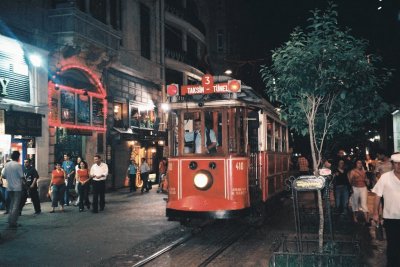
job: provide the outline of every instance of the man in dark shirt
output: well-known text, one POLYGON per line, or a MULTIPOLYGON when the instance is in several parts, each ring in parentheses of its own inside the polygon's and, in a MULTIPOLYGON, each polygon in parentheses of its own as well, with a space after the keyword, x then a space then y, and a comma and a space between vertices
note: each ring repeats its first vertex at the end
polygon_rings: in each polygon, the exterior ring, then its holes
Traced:
POLYGON ((41 213, 41 209, 38 191, 37 180, 38 182, 39 176, 37 170, 33 167, 30 160, 26 159, 25 161, 24 159, 24 169, 25 187, 22 197, 20 205, 20 209, 21 213, 25 203, 28 196, 30 197, 33 204, 35 210, 35 214, 39 214, 41 213))

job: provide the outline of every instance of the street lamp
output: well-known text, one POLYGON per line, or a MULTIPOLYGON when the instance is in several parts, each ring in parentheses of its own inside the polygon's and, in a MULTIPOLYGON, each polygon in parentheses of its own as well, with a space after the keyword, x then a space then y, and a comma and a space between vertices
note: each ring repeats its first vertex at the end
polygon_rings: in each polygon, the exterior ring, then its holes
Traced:
POLYGON ((31 54, 30 56, 29 54, 29 59, 33 66, 37 67, 41 67, 42 65, 42 60, 41 56, 40 56, 37 54, 31 54))
POLYGON ((228 69, 227 70, 226 69, 224 73, 227 75, 231 75, 232 74, 232 70, 228 69))

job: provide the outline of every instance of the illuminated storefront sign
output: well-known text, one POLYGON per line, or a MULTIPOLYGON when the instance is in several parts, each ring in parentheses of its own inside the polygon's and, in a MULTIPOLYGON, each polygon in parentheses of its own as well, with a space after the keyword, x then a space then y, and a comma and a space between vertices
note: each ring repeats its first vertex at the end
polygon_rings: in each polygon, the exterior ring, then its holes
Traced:
POLYGON ((107 108, 107 103, 105 91, 97 77, 88 69, 82 66, 75 65, 73 66, 67 66, 62 69, 62 71, 66 71, 70 69, 78 70, 87 75, 90 82, 94 87, 96 91, 92 91, 84 89, 79 89, 63 85, 57 84, 51 81, 49 83, 49 125, 55 127, 63 127, 68 129, 72 129, 86 131, 106 131, 106 124, 105 124, 107 108))
POLYGON ((24 112, 14 111, 5 112, 5 134, 15 135, 28 136, 42 136, 42 115, 40 114, 24 112))
POLYGON ((50 110, 49 115, 49 125, 52 126, 69 128, 74 129, 90 130, 105 131, 106 100, 99 95, 94 93, 85 93, 80 90, 76 90, 72 88, 61 86, 59 84, 59 90, 54 90, 54 85, 50 85, 49 100, 49 106, 50 110))
POLYGON ((13 39, 5 37, 0 35, 0 97, 7 99, 28 102, 30 101, 30 92, 29 69, 28 65, 25 58, 25 54, 20 43, 13 39))

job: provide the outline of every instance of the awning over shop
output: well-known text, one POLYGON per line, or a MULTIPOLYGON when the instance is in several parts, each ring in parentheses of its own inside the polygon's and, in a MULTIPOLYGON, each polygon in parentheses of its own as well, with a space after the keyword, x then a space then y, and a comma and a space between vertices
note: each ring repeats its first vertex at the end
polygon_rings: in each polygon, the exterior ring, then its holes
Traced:
POLYGON ((119 133, 121 140, 128 140, 149 141, 156 141, 163 140, 165 141, 167 137, 167 133, 164 131, 155 131, 154 129, 148 128, 133 127, 129 128, 123 128, 113 127, 114 130, 118 133, 119 133))

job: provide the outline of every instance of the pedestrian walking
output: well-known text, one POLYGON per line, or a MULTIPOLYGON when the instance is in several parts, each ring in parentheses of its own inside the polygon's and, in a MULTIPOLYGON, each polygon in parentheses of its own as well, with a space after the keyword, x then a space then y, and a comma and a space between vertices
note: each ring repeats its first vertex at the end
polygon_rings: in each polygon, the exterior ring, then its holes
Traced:
POLYGON ((164 190, 163 188, 164 180, 167 170, 167 159, 164 157, 163 157, 159 164, 159 183, 157 193, 163 192, 164 190))
POLYGON ((35 213, 36 214, 40 214, 41 212, 41 208, 38 189, 38 183, 39 175, 37 171, 32 165, 32 164, 31 160, 27 159, 25 160, 24 161, 24 169, 23 169, 25 180, 25 184, 26 194, 23 194, 20 205, 20 212, 22 212, 22 210, 28 197, 30 197, 34 207, 35 213))
POLYGON ((352 186, 353 194, 352 198, 353 220, 356 224, 358 221, 357 214, 361 208, 364 215, 366 225, 369 225, 368 211, 367 202, 368 192, 367 187, 368 179, 361 160, 357 160, 355 168, 352 169, 349 174, 349 181, 352 186))
MULTIPOLYGON (((4 170, 4 165, 0 173, 0 189, 2 196, 2 202, 0 206, 1 211, 2 210, 5 210, 4 214, 9 214, 10 200, 11 202, 7 189, 7 178, 6 180, 3 176, 4 170)), ((8 162, 12 160, 7 160, 7 162, 8 162)))
POLYGON ((85 211, 84 210, 84 206, 86 206, 88 210, 90 209, 89 192, 89 184, 90 180, 88 168, 87 163, 84 161, 80 161, 79 168, 76 172, 76 183, 78 186, 79 200, 80 198, 79 205, 79 212, 85 211))
POLYGON ((348 174, 345 168, 345 164, 344 160, 339 160, 337 168, 333 173, 334 177, 333 184, 334 184, 334 188, 335 206, 336 210, 339 214, 344 215, 347 213, 349 198, 351 187, 350 182, 349 184, 348 174))
POLYGON ((69 156, 68 154, 64 154, 64 160, 62 164, 62 169, 64 170, 66 174, 66 178, 67 178, 65 182, 66 183, 66 187, 64 195, 64 201, 65 205, 69 206, 70 204, 70 189, 75 188, 73 187, 74 179, 75 167, 73 162, 71 161, 69 156))
POLYGON ((22 166, 18 162, 20 155, 20 151, 13 151, 11 155, 11 161, 5 164, 4 169, 2 176, 7 180, 7 189, 10 199, 10 211, 8 219, 9 228, 13 229, 17 228, 17 221, 19 216, 20 208, 21 195, 23 183, 24 176, 22 166))
MULTIPOLYGON (((77 195, 76 202, 75 200, 74 206, 79 206, 80 198, 78 184, 79 184, 78 179, 76 179, 75 180, 75 191, 77 195)), ((80 168, 80 164, 82 161, 82 159, 79 155, 76 160, 75 171, 75 178, 76 178, 77 174, 77 172, 80 168)))
POLYGON ((103 211, 105 207, 105 182, 107 178, 108 172, 108 168, 107 164, 102 162, 101 159, 100 155, 95 155, 94 158, 94 163, 91 168, 90 171, 90 177, 91 177, 93 181, 92 186, 93 184, 93 197, 92 206, 93 204, 92 212, 97 214, 100 207, 100 211, 103 211))
POLYGON ((298 158, 298 163, 299 175, 309 175, 310 173, 309 163, 308 159, 304 156, 303 155, 298 158))
POLYGON ((127 170, 127 175, 129 178, 129 186, 130 192, 134 192, 137 190, 136 183, 136 179, 137 171, 138 167, 135 161, 135 160, 132 159, 130 162, 130 163, 127 170))
POLYGON ((143 181, 142 190, 141 188, 141 193, 143 193, 145 189, 148 193, 150 189, 148 183, 148 179, 150 168, 147 163, 145 158, 143 158, 141 159, 140 172, 141 180, 143 181))
POLYGON ((377 157, 377 161, 375 171, 377 180, 385 173, 393 170, 393 165, 386 151, 382 149, 381 149, 376 152, 377 157))
POLYGON ((385 173, 382 175, 372 190, 376 195, 374 203, 374 207, 373 218, 376 223, 380 223, 379 212, 380 200, 383 196, 385 199, 385 204, 383 208, 383 213, 384 227, 386 232, 387 246, 387 267, 395 267, 400 266, 400 255, 399 251, 400 243, 400 170, 400 154, 392 154, 391 159, 393 166, 393 170, 385 173))
MULTIPOLYGON (((375 171, 376 175, 376 179, 375 184, 377 180, 378 181, 383 174, 389 172, 393 170, 393 165, 386 151, 382 149, 381 149, 376 152, 377 157, 377 162, 375 171)), ((379 215, 382 216, 384 205, 384 197, 381 197, 380 200, 379 215)))
POLYGON ((55 212, 55 208, 58 207, 58 203, 60 204, 61 208, 61 212, 64 212, 64 199, 66 187, 65 182, 67 178, 66 172, 61 168, 61 164, 56 162, 55 167, 56 168, 52 171, 52 175, 51 180, 49 187, 51 188, 52 210, 51 209, 50 213, 54 213, 55 212))

